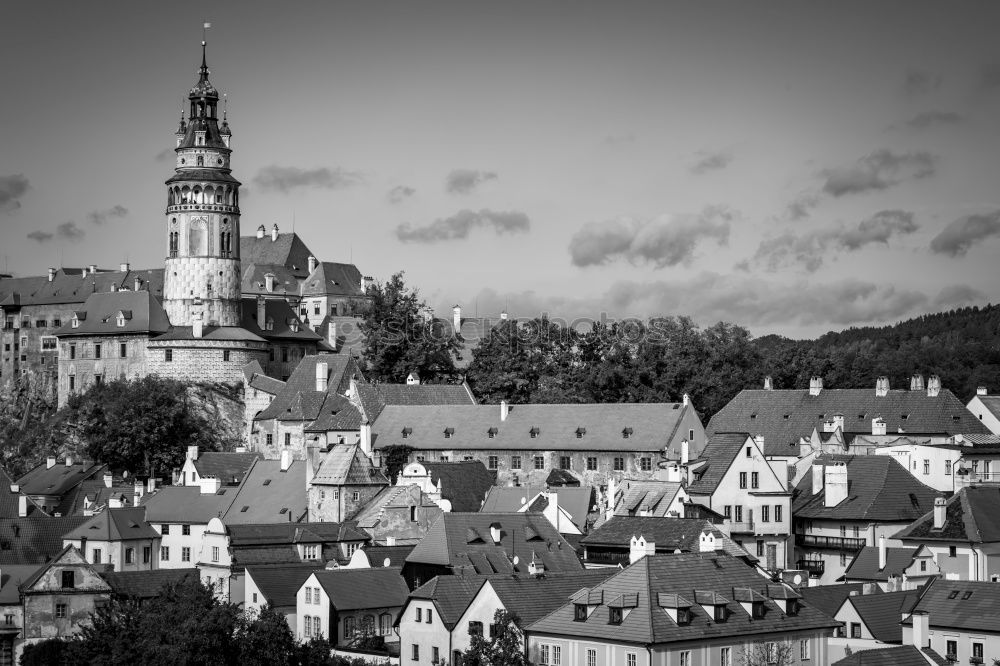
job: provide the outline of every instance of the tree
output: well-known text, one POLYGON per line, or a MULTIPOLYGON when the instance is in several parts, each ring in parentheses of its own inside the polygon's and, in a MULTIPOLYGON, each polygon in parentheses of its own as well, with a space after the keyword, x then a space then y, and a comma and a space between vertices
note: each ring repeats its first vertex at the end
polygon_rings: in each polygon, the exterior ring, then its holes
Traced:
POLYGON ((293 635, 285 617, 269 606, 262 607, 259 612, 247 611, 240 618, 236 633, 236 642, 240 651, 239 663, 243 666, 266 666, 287 663, 295 651, 296 647, 293 635))
POLYGON ((23 651, 20 661, 20 666, 49 666, 53 664, 62 664, 69 644, 67 641, 59 639, 49 639, 40 642, 25 645, 23 651))
POLYGON ((492 637, 488 639, 481 635, 474 635, 469 649, 464 653, 462 663, 466 666, 528 666, 524 653, 523 634, 518 625, 519 620, 516 615, 502 608, 495 611, 493 624, 492 637))
POLYGON ((415 450, 413 448, 405 445, 392 445, 381 448, 382 457, 387 476, 394 485, 398 476, 408 463, 410 454, 415 450))
POLYGON ((790 642, 779 640, 761 643, 753 643, 744 648, 740 661, 740 666, 789 666, 797 662, 790 642))
POLYGON ((447 381, 457 378, 453 355, 457 352, 457 342, 449 328, 442 322, 433 318, 425 303, 419 297, 417 290, 409 288, 403 280, 403 272, 393 274, 388 282, 374 284, 369 290, 371 304, 360 327, 365 339, 363 358, 367 376, 373 381, 403 383, 410 372, 417 372, 423 381, 447 381))

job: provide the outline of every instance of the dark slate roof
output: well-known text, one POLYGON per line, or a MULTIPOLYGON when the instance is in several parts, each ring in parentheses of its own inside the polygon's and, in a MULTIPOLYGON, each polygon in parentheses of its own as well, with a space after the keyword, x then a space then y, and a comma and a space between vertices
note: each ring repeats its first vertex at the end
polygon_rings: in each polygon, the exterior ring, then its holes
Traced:
POLYGON ((926 666, 930 663, 944 666, 948 664, 939 654, 928 648, 921 650, 911 645, 872 649, 858 651, 833 663, 833 666, 926 666), (932 661, 928 662, 924 655, 928 656, 932 661))
POLYGON ((415 546, 411 545, 383 546, 375 545, 368 545, 363 550, 369 560, 370 566, 374 568, 385 567, 385 562, 388 558, 390 567, 401 567, 405 562, 406 557, 411 553, 415 546))
MULTIPOLYGON (((862 595, 865 590, 865 583, 850 583, 846 584, 834 584, 808 587, 804 587, 798 590, 806 602, 832 618, 851 594, 862 595)), ((882 594, 882 590, 876 586, 872 590, 871 594, 882 594)))
POLYGON ((341 611, 375 608, 402 607, 410 593, 398 567, 384 568, 324 570, 315 574, 318 581, 329 596, 332 604, 336 610, 341 611))
POLYGON ((282 471, 280 461, 257 459, 253 464, 234 496, 222 519, 227 526, 257 523, 272 523, 277 521, 298 522, 306 518, 308 511, 307 487, 305 478, 307 462, 294 459, 286 471, 282 471))
POLYGON ((996 418, 1000 419, 1000 395, 979 395, 978 398, 981 402, 986 410, 996 418))
POLYGON ((298 298, 299 286, 299 281, 305 277, 305 271, 274 264, 265 264, 242 262, 241 290, 244 295, 263 295, 267 297, 284 299, 290 297, 298 298), (271 291, 266 290, 266 278, 268 274, 275 276, 271 291))
POLYGON ((362 274, 354 264, 348 264, 329 262, 320 262, 312 273, 306 279, 302 289, 302 296, 341 295, 361 297, 365 295, 362 284, 362 274))
POLYGON ((844 575, 847 580, 874 581, 888 581, 891 576, 901 576, 904 570, 912 563, 916 548, 886 547, 886 568, 879 570, 879 548, 875 546, 864 546, 850 563, 844 575))
MULTIPOLYGON (((561 487, 548 490, 542 484, 531 484, 533 485, 505 487, 495 486, 489 489, 481 510, 485 512, 512 512, 520 510, 524 503, 530 502, 542 492, 556 493, 558 505, 570 515, 575 525, 583 531, 586 526, 587 518, 594 504, 594 490, 592 486, 574 487, 561 487)), ((529 510, 538 511, 542 510, 530 506, 529 510)))
POLYGON ((666 517, 669 508, 684 485, 679 482, 652 480, 623 479, 617 487, 614 505, 616 516, 624 516, 635 515, 634 512, 642 508, 649 511, 651 516, 666 517))
POLYGON ((249 385, 253 388, 276 396, 285 386, 285 382, 268 376, 261 371, 253 373, 249 380, 249 385))
POLYGON ((657 553, 673 553, 676 549, 685 552, 698 552, 700 535, 706 530, 711 531, 717 540, 721 539, 724 552, 730 555, 752 561, 757 559, 734 542, 709 521, 694 518, 646 517, 615 516, 590 532, 580 541, 581 545, 589 547, 613 547, 627 549, 633 536, 643 536, 647 542, 654 542, 657 553))
POLYGON ((88 541, 119 541, 137 539, 159 539, 160 535, 146 522, 144 506, 112 509, 108 508, 89 518, 77 528, 66 533, 63 538, 69 540, 78 540, 85 537, 88 541))
POLYGON ((228 326, 215 326, 207 325, 203 327, 201 338, 195 338, 192 326, 174 326, 167 332, 152 339, 157 342, 180 341, 188 341, 197 339, 227 341, 266 342, 264 338, 242 327, 228 326))
POLYGON ((764 618, 752 618, 737 601, 731 601, 734 587, 748 587, 764 593, 769 581, 742 561, 724 554, 688 553, 684 554, 647 556, 592 589, 602 594, 603 601, 584 622, 574 621, 574 604, 568 603, 527 628, 535 635, 585 636, 592 639, 652 645, 681 641, 701 640, 713 636, 737 637, 758 634, 831 629, 839 624, 804 602, 795 615, 785 615, 772 599, 765 602, 764 618), (679 594, 688 599, 708 595, 725 598, 729 616, 725 623, 715 623, 698 603, 691 606, 691 624, 678 626, 659 606, 659 594, 679 594), (609 624, 609 604, 618 598, 632 596, 638 602, 618 626, 609 624))
POLYGON ((63 550, 63 535, 90 519, 82 516, 49 517, 39 511, 37 515, 27 518, 0 519, 0 567, 9 564, 40 564, 48 561, 63 550))
POLYGON ((720 483, 736 457, 742 450, 749 436, 745 431, 736 433, 717 433, 710 436, 706 445, 699 456, 708 461, 695 470, 696 480, 688 486, 691 493, 707 494, 713 494, 720 483))
POLYGON ((200 486, 166 486, 142 497, 141 505, 145 510, 146 520, 150 523, 183 523, 206 524, 213 518, 217 517, 227 509, 236 494, 236 488, 223 486, 218 493, 201 493, 200 486))
POLYGON ((241 327, 266 340, 280 342, 284 341, 307 342, 321 342, 322 337, 305 324, 302 319, 284 299, 265 299, 265 330, 259 326, 257 318, 257 299, 251 298, 241 298, 241 327), (267 319, 271 320, 273 326, 271 330, 266 330, 267 319), (298 330, 292 330, 292 320, 298 322, 298 330))
POLYGON ((506 610, 517 615, 519 619, 519 626, 525 627, 537 621, 570 601, 573 595, 582 589, 596 587, 619 570, 616 568, 608 567, 599 569, 547 574, 543 577, 523 576, 490 576, 487 582, 493 588, 506 610))
POLYGON ((304 583, 313 572, 322 571, 324 567, 314 562, 271 565, 260 564, 247 566, 246 571, 263 595, 265 600, 273 607, 282 608, 294 608, 297 602, 296 597, 298 591, 304 583))
POLYGON ((632 404, 596 404, 538 404, 512 405, 505 420, 501 420, 500 406, 494 405, 409 406, 388 404, 374 422, 373 431, 375 448, 403 444, 417 449, 556 450, 576 450, 599 451, 620 450, 661 452, 674 442, 682 417, 692 407, 674 403, 632 404), (446 439, 443 434, 446 427, 454 430, 453 437, 446 439), (623 432, 627 428, 633 429, 628 439, 624 439, 623 432), (401 434, 404 428, 410 431, 404 440, 401 434), (576 435, 579 429, 585 431, 580 438, 576 435))
POLYGON ((117 271, 99 270, 91 275, 80 269, 60 268, 55 273, 53 280, 49 281, 47 275, 0 279, 0 303, 11 304, 15 301, 21 306, 51 304, 82 304, 93 293, 111 292, 112 284, 117 289, 134 289, 136 279, 140 279, 140 289, 149 292, 158 297, 162 297, 163 269, 117 271))
POLYGON ((19 588, 23 583, 32 578, 39 568, 39 564, 11 565, 4 564, 0 570, 0 606, 21 605, 19 588))
POLYGON ((837 413, 845 415, 845 433, 871 433, 871 420, 879 415, 885 419, 888 433, 934 434, 985 433, 987 429, 949 389, 941 389, 937 397, 929 397, 925 391, 890 390, 885 397, 877 397, 872 389, 824 389, 816 396, 811 396, 808 390, 743 390, 712 417, 706 430, 710 434, 725 432, 748 432, 754 435, 764 435, 766 455, 798 455, 800 437, 810 437, 815 429, 823 430, 823 423, 837 413))
POLYGON ((254 235, 240 237, 240 258, 243 265, 255 264, 284 266, 295 271, 296 276, 306 277, 308 270, 308 256, 315 256, 296 233, 279 233, 276 240, 272 241, 271 230, 267 228, 263 238, 258 238, 254 235))
POLYGON ((235 479, 237 483, 241 481, 255 461, 263 457, 259 452, 219 452, 207 451, 199 453, 198 459, 194 461, 194 466, 200 477, 214 477, 220 479, 224 485, 231 482, 235 479))
POLYGON ((134 480, 128 480, 116 475, 112 475, 112 483, 110 487, 106 486, 103 477, 107 471, 106 466, 62 495, 61 499, 52 512, 62 515, 83 515, 86 510, 96 511, 108 505, 112 497, 125 496, 129 505, 134 504, 135 490, 134 480))
POLYGON ((54 467, 47 468, 47 463, 43 462, 22 476, 17 482, 22 493, 29 495, 43 495, 60 496, 86 479, 90 478, 104 467, 90 462, 75 463, 67 466, 64 461, 58 461, 54 467))
POLYGON ((450 630, 454 627, 474 597, 487 579, 487 576, 475 575, 450 576, 437 576, 408 595, 412 599, 433 600, 439 620, 450 630))
POLYGON ((388 486, 389 482, 380 469, 373 465, 371 459, 364 453, 359 444, 336 444, 326 453, 320 466, 313 477, 312 484, 337 486, 352 485, 383 485, 388 486))
MULTIPOLYGON (((19 497, 23 494, 20 492, 15 492, 10 489, 14 482, 5 469, 0 466, 0 519, 7 518, 19 518, 19 497)), ((37 506, 30 498, 27 498, 28 517, 33 516, 36 512, 41 513, 42 509, 37 506)))
MULTIPOLYGON (((475 405, 476 401, 468 384, 413 384, 415 385, 385 383, 376 385, 377 390, 387 405, 420 406, 430 406, 475 405)), ((494 407, 495 412, 499 413, 499 407, 494 407)))
MULTIPOLYGON (((929 614, 929 624, 932 629, 952 628, 967 632, 981 632, 1000 633, 1000 615, 996 612, 1000 605, 1000 585, 990 582, 964 581, 935 578, 926 584, 919 599, 913 608, 913 612, 923 612, 929 614)), ((908 617, 903 620, 903 624, 912 625, 912 618, 908 617)))
POLYGON ((139 333, 154 335, 162 334, 170 329, 170 323, 160 302, 155 295, 143 290, 138 292, 132 291, 100 292, 92 294, 87 298, 80 311, 85 312, 85 316, 79 318, 78 327, 73 328, 71 321, 67 321, 53 334, 62 337, 104 335, 133 335, 139 333), (117 321, 119 313, 123 314, 123 326, 119 327, 117 321))
POLYGON ((895 538, 911 541, 957 541, 977 543, 986 543, 1000 541, 1000 486, 990 485, 963 487, 958 493, 947 500, 945 512, 945 523, 943 529, 935 530, 933 526, 933 508, 895 535, 895 538))
POLYGON ((366 541, 370 538, 366 533, 359 531, 351 522, 333 523, 335 522, 305 523, 278 522, 280 523, 260 523, 233 525, 228 526, 231 546, 237 548, 257 546, 308 543, 332 543, 360 541, 366 541))
POLYGON ((343 394, 349 386, 352 376, 360 375, 356 362, 352 357, 340 354, 324 354, 304 356, 295 368, 281 391, 279 391, 268 407, 257 416, 255 420, 279 419, 284 420, 305 420, 312 421, 318 418, 328 394, 343 394), (320 362, 327 362, 327 391, 316 391, 316 365, 320 362))
POLYGON ((847 464, 848 498, 835 507, 824 507, 825 489, 813 495, 811 473, 806 473, 795 489, 792 504, 793 515, 797 518, 843 520, 877 520, 889 522, 912 521, 932 508, 937 491, 919 482, 893 458, 888 456, 858 456, 824 455, 812 464, 825 466, 839 461, 847 464))
POLYGON ((441 485, 441 498, 451 502, 453 512, 472 512, 479 511, 488 492, 495 482, 495 476, 488 471, 481 461, 440 462, 428 462, 422 463, 426 470, 430 474, 432 483, 441 485))
POLYGON ((364 419, 360 410, 348 399, 344 395, 327 393, 319 409, 317 418, 305 427, 306 432, 358 431, 364 419))
POLYGON ((150 571, 139 571, 119 572, 109 571, 101 573, 101 577, 106 581, 115 595, 136 599, 149 599, 157 597, 162 593, 164 586, 181 584, 189 579, 195 581, 199 580, 199 573, 197 568, 180 569, 162 569, 150 571))
POLYGON ((546 571, 576 571, 584 568, 573 549, 543 515, 522 513, 444 513, 435 522, 421 541, 406 559, 407 563, 431 564, 452 567, 455 573, 475 573, 484 574, 520 572, 526 573, 531 559, 535 555, 543 561, 546 571), (500 524, 500 542, 496 544, 492 540, 490 525, 500 524), (516 555, 520 561, 515 567, 511 559, 516 555))
POLYGON ((875 639, 884 643, 902 643, 902 628, 900 621, 902 614, 909 612, 920 593, 917 589, 879 594, 857 595, 848 599, 855 609, 875 639))

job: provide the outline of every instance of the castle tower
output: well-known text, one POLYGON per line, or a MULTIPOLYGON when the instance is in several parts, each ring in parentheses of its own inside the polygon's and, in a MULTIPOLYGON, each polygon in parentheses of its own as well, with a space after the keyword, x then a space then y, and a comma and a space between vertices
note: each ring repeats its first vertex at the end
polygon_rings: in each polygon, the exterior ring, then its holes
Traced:
POLYGON ((239 183, 231 174, 231 135, 224 109, 221 127, 218 119, 219 91, 210 83, 205 51, 206 45, 202 41, 203 55, 198 81, 189 94, 188 118, 186 122, 182 113, 180 125, 176 133, 176 162, 174 175, 167 180, 166 248, 163 300, 164 308, 173 326, 240 326, 241 275, 239 253, 239 183))

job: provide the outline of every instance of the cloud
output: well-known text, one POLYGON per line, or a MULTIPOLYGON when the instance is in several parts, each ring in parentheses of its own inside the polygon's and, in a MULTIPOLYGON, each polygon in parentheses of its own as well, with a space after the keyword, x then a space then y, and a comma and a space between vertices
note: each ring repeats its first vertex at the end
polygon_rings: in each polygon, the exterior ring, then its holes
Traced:
POLYGON ((577 232, 570 241, 569 250, 573 264, 580 267, 606 264, 623 258, 633 264, 653 264, 657 269, 691 262, 697 243, 703 239, 713 239, 720 245, 725 245, 729 238, 731 223, 735 216, 734 212, 722 206, 712 206, 695 215, 662 215, 650 220, 639 220, 625 217, 603 222, 588 223, 577 232))
POLYGON ((942 81, 941 75, 932 73, 924 70, 912 69, 907 71, 904 79, 903 88, 906 94, 913 96, 925 94, 938 89, 941 85, 942 81))
POLYGON ((0 210, 5 211, 18 210, 21 206, 20 199, 25 195, 30 188, 29 180, 22 174, 15 174, 8 176, 0 176, 0 210))
POLYGON ((414 195, 416 191, 414 188, 407 186, 397 186, 388 191, 386 198, 390 203, 397 204, 414 195))
POLYGON ((723 169, 728 166, 733 159, 733 155, 727 151, 712 152, 702 151, 698 154, 698 159, 689 169, 692 174, 701 175, 709 172, 723 169))
POLYGON ((974 244, 992 237, 1000 236, 1000 209, 991 213, 970 215, 959 218, 950 223, 936 236, 931 240, 930 248, 933 253, 944 254, 953 257, 964 256, 974 244))
POLYGON ((835 197, 884 190, 896 185, 907 179, 920 179, 928 177, 935 173, 937 157, 927 152, 918 152, 897 154, 885 149, 881 149, 861 158, 853 165, 828 169, 821 172, 825 179, 823 187, 824 192, 835 197))
POLYGON ((812 210, 818 206, 821 201, 821 197, 817 194, 813 192, 802 192, 792 202, 788 204, 786 211, 787 218, 793 221, 798 221, 809 217, 812 210))
POLYGON ((907 121, 906 125, 913 129, 928 129, 936 127, 952 125, 958 125, 964 122, 964 116, 955 112, 933 111, 926 111, 918 114, 907 121))
POLYGON ((97 225, 102 225, 111 219, 121 218, 127 215, 129 210, 119 204, 107 209, 98 211, 93 211, 87 214, 87 218, 90 223, 97 225))
POLYGON ((175 160, 176 156, 175 149, 171 148, 166 148, 154 156, 154 161, 160 163, 171 162, 175 160))
POLYGON ((453 194, 467 194, 473 191, 481 184, 487 181, 497 179, 498 175, 494 172, 468 169, 455 169, 449 173, 446 179, 446 192, 453 194))
POLYGON ((273 190, 285 193, 297 188, 344 189, 364 182, 363 175, 359 172, 347 170, 337 167, 332 169, 324 167, 312 169, 304 169, 272 165, 260 169, 254 178, 254 182, 263 190, 273 190))
POLYGON ((39 230, 37 230, 27 234, 27 238, 35 241, 39 243, 45 243, 49 241, 53 238, 53 234, 51 233, 39 230))
POLYGON ((78 226, 73 220, 58 225, 56 232, 58 236, 71 240, 81 240, 85 235, 85 231, 78 226))
POLYGON ((935 307, 940 309, 961 307, 980 303, 987 302, 988 298, 985 293, 968 285, 953 285, 943 288, 934 301, 935 307))
POLYGON ((403 242, 431 243, 443 241, 467 238, 472 230, 478 228, 490 228, 498 234, 526 233, 530 228, 530 220, 525 213, 516 211, 493 211, 486 209, 475 211, 464 209, 447 218, 440 218, 423 227, 414 227, 408 223, 400 224, 395 231, 397 238, 403 242))

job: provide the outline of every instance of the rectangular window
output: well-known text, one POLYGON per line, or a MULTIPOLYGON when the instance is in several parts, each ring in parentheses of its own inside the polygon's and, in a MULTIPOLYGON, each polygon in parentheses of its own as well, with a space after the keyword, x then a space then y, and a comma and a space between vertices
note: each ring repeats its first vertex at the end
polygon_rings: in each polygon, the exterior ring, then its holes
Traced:
POLYGON ((104 376, 100 374, 96 374, 94 378, 96 386, 97 385, 102 385, 104 381, 104 376))
POLYGON ((411 648, 411 659, 414 661, 419 661, 419 644, 412 644, 411 648))
POLYGON ((592 649, 587 649, 586 658, 586 666, 597 666, 597 661, 596 650, 592 649))
POLYGON ((680 652, 680 666, 691 666, 691 651, 685 650, 680 652))
POLYGON ((69 347, 69 357, 71 360, 76 359, 76 345, 74 344, 70 344, 69 347))
POLYGON ((212 562, 218 562, 219 560, 219 547, 217 546, 213 546, 212 549, 212 562))
POLYGON ((127 343, 120 343, 119 347, 120 357, 121 358, 127 358, 127 343))
POLYGON ((168 524, 161 524, 161 528, 160 531, 161 535, 169 535, 170 533, 170 525, 168 524))
POLYGON ((558 666, 562 664, 561 657, 561 647, 557 645, 552 645, 552 666, 558 666))
POLYGON ((287 347, 284 347, 281 349, 282 353, 282 362, 288 362, 289 358, 289 351, 287 347))
POLYGON ((190 547, 182 547, 182 562, 191 562, 191 551, 190 547))
POLYGON ((720 666, 732 666, 732 656, 730 647, 722 647, 720 650, 720 661, 719 659, 720 666))
POLYGON ((54 351, 57 347, 57 338, 53 336, 45 336, 41 338, 41 351, 54 351))
POLYGON ((739 472, 739 485, 740 489, 747 489, 747 472, 739 472))
POLYGON ((428 624, 432 624, 432 609, 428 608, 427 610, 426 608, 426 623, 428 624))
POLYGON ((134 548, 125 548, 125 563, 130 564, 134 562, 134 548))
POLYGON ((521 456, 517 455, 511 456, 511 470, 521 470, 521 456))
POLYGON ((770 509, 769 505, 762 505, 760 508, 761 522, 770 522, 770 509))
POLYGON ((67 603, 56 603, 55 608, 55 617, 59 619, 63 619, 67 617, 67 603))
POLYGON ((498 455, 489 455, 488 458, 488 469, 494 470, 498 469, 498 455))
POLYGON ((273 444, 273 434, 269 433, 267 433, 265 437, 267 446, 272 446, 273 444))
POLYGON ((598 464, 597 457, 591 456, 586 457, 586 469, 589 471, 596 471, 598 468, 598 464))
POLYGON ((951 460, 949 459, 944 461, 945 475, 951 475, 952 471, 951 460))
POLYGON ((352 494, 352 499, 354 502, 358 502, 360 498, 360 494, 359 491, 354 491, 352 494))
POLYGON ((613 460, 613 471, 624 471, 625 467, 624 462, 624 457, 616 456, 613 460))
POLYGON ((415 620, 418 623, 422 623, 422 617, 423 609, 420 607, 416 607, 415 610, 416 611, 415 620))
POLYGON ((225 362, 229 362, 230 360, 230 350, 223 350, 223 361, 225 362))
POLYGON ((534 456, 534 469, 539 470, 544 469, 544 465, 545 461, 544 456, 534 456))
POLYGON ((540 658, 542 666, 548 666, 550 663, 550 655, 551 651, 549 645, 544 644, 540 646, 540 658))
POLYGON ((743 522, 743 505, 734 505, 734 522, 741 523, 743 522))
POLYGON ((846 567, 847 565, 847 553, 843 552, 839 552, 839 562, 841 567, 846 567))
POLYGON ((305 604, 312 604, 312 588, 309 586, 305 586, 305 604))
POLYGON ((61 575, 62 581, 61 588, 67 588, 71 589, 75 587, 75 572, 72 570, 63 570, 61 575))
POLYGON ((287 432, 284 435, 284 446, 288 447, 291 443, 291 433, 287 432))
POLYGON ((757 540, 756 545, 757 557, 763 557, 765 552, 765 543, 761 540, 757 540))
POLYGON ((571 470, 571 458, 568 456, 560 456, 559 463, 560 469, 565 470, 571 470))
POLYGON ((435 646, 433 647, 432 648, 432 658, 431 662, 434 663, 439 663, 439 648, 435 646))
POLYGON ((92 563, 97 564, 101 563, 102 553, 102 549, 96 548, 92 550, 92 557, 91 559, 92 563))
POLYGON ((143 563, 148 565, 151 561, 151 554, 152 550, 150 546, 143 546, 143 563))
POLYGON ((981 664, 984 656, 984 644, 980 642, 972 642, 972 657, 980 660, 981 664))
POLYGON ((36 328, 45 328, 47 325, 47 321, 43 319, 39 319, 41 320, 36 320, 35 324, 36 328))
POLYGON ((800 640, 800 660, 807 660, 811 659, 810 642, 807 638, 803 640, 800 640))
POLYGON ((640 470, 645 471, 651 471, 652 461, 650 457, 640 457, 640 470))
POLYGON ((725 505, 724 508, 724 518, 732 520, 732 506, 730 505, 725 505))
POLYGON ((99 343, 95 343, 94 348, 94 359, 102 359, 102 345, 99 343))
POLYGON ((929 475, 930 473, 930 462, 928 459, 924 459, 923 462, 923 474, 925 475, 929 475))
POLYGON ((73 375, 69 375, 68 379, 69 385, 69 390, 71 391, 75 390, 75 376, 73 375))
POLYGON ((752 472, 751 477, 751 488, 755 489, 759 488, 759 472, 752 472))
POLYGON ((852 622, 850 625, 850 637, 856 639, 861 638, 861 627, 860 623, 856 623, 852 622))
POLYGON ((163 562, 169 561, 169 547, 165 546, 161 546, 160 555, 160 560, 163 562))
POLYGON ((191 528, 190 524, 186 524, 182 525, 182 535, 183 535, 187 536, 191 534, 191 528))
POLYGON ((167 362, 172 362, 173 360, 173 350, 171 349, 165 349, 164 352, 164 361, 167 362))
POLYGON ((957 660, 957 641, 953 640, 946 640, 946 653, 945 658, 949 660, 957 660))
POLYGON ((637 655, 634 653, 628 652, 630 653, 626 653, 626 666, 637 666, 637 655))
POLYGON ((780 523, 783 519, 783 508, 780 504, 774 506, 774 521, 780 523))

